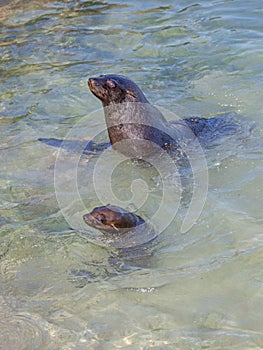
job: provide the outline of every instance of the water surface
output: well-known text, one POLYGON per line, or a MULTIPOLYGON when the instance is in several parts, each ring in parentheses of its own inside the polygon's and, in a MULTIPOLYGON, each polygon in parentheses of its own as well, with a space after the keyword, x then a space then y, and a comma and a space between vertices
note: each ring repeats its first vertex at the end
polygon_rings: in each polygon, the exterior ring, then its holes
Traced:
MULTIPOLYGON (((263 321, 262 263, 263 251, 262 218, 262 50, 262 1, 178 1, 174 4, 152 0, 145 2, 117 1, 2 1, 0 15, 1 86, 0 91, 0 146, 1 168, 0 173, 1 195, 0 218, 0 348, 7 349, 175 349, 261 349, 263 345, 262 325, 263 321), (185 212, 179 210, 171 223, 145 252, 138 251, 128 260, 111 247, 96 241, 96 231, 90 231, 85 235, 70 225, 63 214, 56 197, 54 179, 58 150, 37 141, 41 137, 65 138, 72 134, 88 140, 105 128, 99 102, 89 91, 86 82, 88 77, 108 73, 125 74, 138 83, 150 101, 182 117, 196 115, 210 117, 220 113, 235 113, 244 116, 244 137, 233 138, 206 153, 209 175, 209 189, 203 211, 195 225, 186 233, 179 232, 185 212)), ((156 168, 139 166, 126 160, 113 169, 112 183, 117 199, 129 202, 131 209, 138 208, 140 215, 152 219, 162 198, 162 185, 156 168), (141 195, 132 200, 131 182, 139 177, 143 181, 141 195)), ((63 213, 78 222, 81 209, 73 201, 76 192, 70 186, 75 163, 78 162, 78 188, 88 211, 100 204, 93 185, 92 170, 100 156, 84 157, 66 151, 59 154, 60 164, 65 164, 60 195, 70 202, 63 213)), ((106 170, 112 167, 118 155, 106 160, 101 185, 106 181, 106 170)), ((164 214, 154 224, 166 224, 167 218, 164 214)), ((170 203, 166 203, 165 209, 169 217, 170 203)))

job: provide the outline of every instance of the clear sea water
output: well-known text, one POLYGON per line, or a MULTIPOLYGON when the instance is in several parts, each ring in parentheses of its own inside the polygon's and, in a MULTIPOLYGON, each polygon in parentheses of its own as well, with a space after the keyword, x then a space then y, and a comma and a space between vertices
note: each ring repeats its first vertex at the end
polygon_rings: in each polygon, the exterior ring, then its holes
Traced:
MULTIPOLYGON (((167 1, 122 1, 118 0, 100 1, 34 1, 0 1, 0 161, 0 350, 68 349, 263 349, 263 273, 262 162, 263 92, 263 5, 261 0, 167 1), (238 113, 244 132, 241 136, 232 138, 205 153, 209 177, 205 205, 194 225, 184 233, 180 228, 186 212, 178 210, 168 226, 167 221, 173 206, 169 201, 162 203, 162 177, 155 168, 139 166, 112 151, 104 157, 82 157, 77 153, 59 150, 38 141, 39 137, 89 139, 106 128, 100 103, 89 91, 86 82, 89 77, 107 73, 119 73, 133 79, 142 89, 151 102, 179 116, 197 116, 210 117, 222 113, 238 113), (155 241, 141 252, 120 252, 97 239, 98 232, 88 228, 85 234, 74 225, 80 221, 83 208, 87 211, 101 204, 95 189, 107 202, 108 190, 111 186, 117 199, 127 203, 144 217, 153 218, 154 225, 161 225, 164 229, 155 241), (76 187, 82 198, 82 207, 76 199, 76 187), (154 216, 161 202, 163 215, 154 216), (140 188, 134 198, 131 184, 140 188), (100 179, 94 189, 94 176, 100 179), (71 182, 77 178, 78 184, 71 182)), ((180 204, 187 209, 187 203, 180 204)), ((107 141, 106 134, 101 139, 107 141)))

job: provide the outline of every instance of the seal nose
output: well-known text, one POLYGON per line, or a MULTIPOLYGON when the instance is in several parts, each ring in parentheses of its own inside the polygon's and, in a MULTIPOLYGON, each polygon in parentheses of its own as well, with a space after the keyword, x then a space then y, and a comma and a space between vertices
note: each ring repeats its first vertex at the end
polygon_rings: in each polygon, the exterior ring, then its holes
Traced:
POLYGON ((88 218, 89 220, 88 215, 89 214, 85 214, 84 216, 83 214, 83 219, 85 223, 89 222, 88 218))
POLYGON ((94 86, 95 80, 94 78, 89 78, 88 81, 88 86, 90 87, 94 86))

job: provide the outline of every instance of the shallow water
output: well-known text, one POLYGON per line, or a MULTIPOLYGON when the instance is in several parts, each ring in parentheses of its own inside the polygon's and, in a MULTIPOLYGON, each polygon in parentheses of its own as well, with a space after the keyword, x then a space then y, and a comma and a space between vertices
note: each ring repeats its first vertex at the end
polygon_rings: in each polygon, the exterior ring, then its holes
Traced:
POLYGON ((6 349, 198 349, 263 349, 263 279, 262 275, 263 241, 262 218, 262 50, 262 1, 179 1, 175 4, 151 0, 143 3, 136 1, 60 1, 1 1, 0 22, 1 81, 0 110, 1 203, 0 208, 0 349, 6 349), (243 116, 244 134, 226 140, 205 153, 209 176, 208 191, 204 208, 196 223, 184 234, 180 229, 190 202, 180 202, 180 183, 168 164, 151 167, 134 163, 113 152, 91 157, 56 149, 39 142, 37 138, 44 137, 88 140, 106 129, 99 102, 89 91, 86 83, 87 77, 111 72, 127 75, 139 84, 149 100, 166 110, 182 117, 196 115, 210 117, 217 114, 234 112, 243 116), (148 247, 131 253, 119 252, 98 239, 98 232, 82 228, 81 215, 109 199, 110 184, 117 199, 164 231, 148 247), (176 193, 162 201, 164 186, 171 186, 176 193), (161 205, 161 215, 155 215, 161 205))

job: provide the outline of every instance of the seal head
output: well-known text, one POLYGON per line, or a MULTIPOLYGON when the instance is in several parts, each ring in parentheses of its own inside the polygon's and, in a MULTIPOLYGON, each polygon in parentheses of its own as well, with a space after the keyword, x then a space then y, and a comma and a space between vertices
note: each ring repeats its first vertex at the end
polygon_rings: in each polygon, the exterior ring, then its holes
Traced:
POLYGON ((84 215, 83 219, 86 224, 102 232, 108 245, 118 248, 129 248, 141 246, 153 240, 158 235, 153 225, 148 223, 141 217, 120 207, 112 205, 105 205, 107 206, 96 207, 89 213, 84 215))
POLYGON ((94 208, 90 213, 84 215, 83 218, 84 222, 88 225, 99 230, 103 233, 109 234, 113 236, 115 235, 117 236, 127 232, 131 229, 143 224, 146 222, 139 216, 124 209, 117 206, 109 205, 94 208))
POLYGON ((90 89, 93 94, 102 101, 103 106, 107 106, 110 104, 128 102, 137 102, 148 103, 148 102, 142 91, 140 89, 134 82, 124 76, 118 75, 108 74, 110 75, 102 75, 98 77, 94 78, 89 78, 88 83, 90 89))

